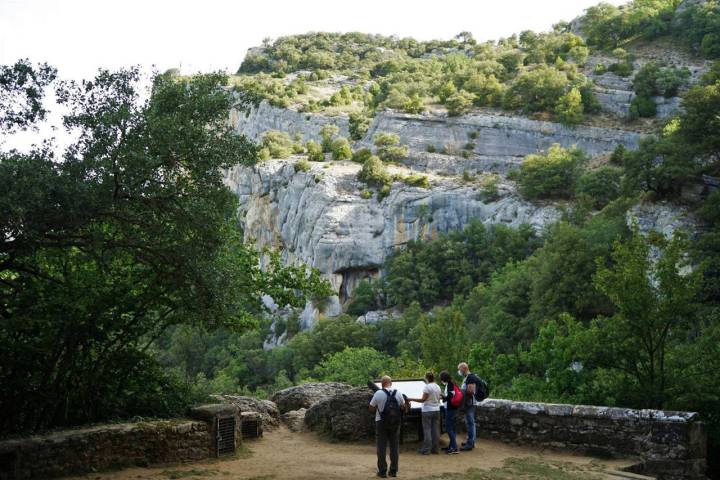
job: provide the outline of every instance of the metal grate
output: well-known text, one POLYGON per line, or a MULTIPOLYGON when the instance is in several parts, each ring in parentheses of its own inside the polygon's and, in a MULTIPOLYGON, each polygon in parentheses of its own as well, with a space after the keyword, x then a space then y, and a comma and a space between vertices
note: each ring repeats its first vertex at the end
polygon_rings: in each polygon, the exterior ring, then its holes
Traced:
POLYGON ((217 417, 217 455, 219 456, 223 455, 234 454, 236 449, 235 438, 236 421, 234 416, 230 416, 226 417, 217 417))
POLYGON ((260 435, 260 422, 255 419, 243 419, 241 424, 242 438, 258 438, 260 435))

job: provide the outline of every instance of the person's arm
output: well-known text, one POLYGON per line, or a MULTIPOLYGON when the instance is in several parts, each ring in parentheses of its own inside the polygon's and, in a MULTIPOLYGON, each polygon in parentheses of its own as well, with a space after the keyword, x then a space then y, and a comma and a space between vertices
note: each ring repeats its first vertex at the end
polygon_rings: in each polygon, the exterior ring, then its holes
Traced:
POLYGON ((467 393, 470 395, 474 395, 476 389, 476 385, 473 381, 473 383, 467 383, 466 388, 467 393))
POLYGON ((429 396, 427 393, 423 393, 423 394, 422 398, 408 398, 408 401, 413 402, 423 403, 427 400, 429 396))
POLYGON ((368 407, 370 412, 375 413, 377 409, 376 396, 374 395, 371 400, 368 407))

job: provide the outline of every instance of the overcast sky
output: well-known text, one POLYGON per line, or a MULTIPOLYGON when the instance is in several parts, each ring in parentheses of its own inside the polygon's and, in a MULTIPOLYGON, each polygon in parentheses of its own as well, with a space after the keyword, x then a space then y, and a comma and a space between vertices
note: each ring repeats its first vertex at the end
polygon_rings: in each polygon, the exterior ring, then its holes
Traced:
MULTIPOLYGON (((357 31, 415 37, 422 40, 450 38, 461 31, 471 31, 478 40, 495 39, 528 29, 539 31, 547 30, 559 20, 570 20, 600 0, 358 0, 351 1, 289 0, 193 0, 0 0, 0 64, 14 63, 17 59, 27 57, 34 61, 47 61, 58 68, 62 77, 79 78, 92 76, 98 67, 113 68, 137 64, 149 67, 155 64, 160 71, 182 65, 183 73, 214 70, 236 71, 248 47, 260 44, 263 38, 313 31, 357 31)), ((622 0, 611 0, 619 5, 622 0)))

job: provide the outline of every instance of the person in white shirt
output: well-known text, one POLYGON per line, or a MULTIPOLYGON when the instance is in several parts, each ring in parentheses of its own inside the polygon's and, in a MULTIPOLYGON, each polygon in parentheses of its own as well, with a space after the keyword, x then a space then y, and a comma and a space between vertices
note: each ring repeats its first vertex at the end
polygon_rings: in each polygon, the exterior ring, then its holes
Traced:
POLYGON ((389 474, 391 478, 397 475, 399 459, 399 440, 402 417, 402 411, 405 405, 404 397, 396 390, 392 390, 392 380, 388 375, 381 378, 382 388, 376 391, 369 404, 369 410, 375 413, 378 477, 384 478, 389 474), (390 454, 390 465, 389 472, 386 457, 386 450, 389 444, 390 454))
POLYGON ((433 372, 427 372, 425 375, 426 384, 423 389, 423 394, 421 398, 407 400, 422 403, 421 415, 422 413, 423 439, 423 446, 417 452, 425 455, 439 453, 440 416, 441 396, 441 389, 435 382, 435 377, 433 372))

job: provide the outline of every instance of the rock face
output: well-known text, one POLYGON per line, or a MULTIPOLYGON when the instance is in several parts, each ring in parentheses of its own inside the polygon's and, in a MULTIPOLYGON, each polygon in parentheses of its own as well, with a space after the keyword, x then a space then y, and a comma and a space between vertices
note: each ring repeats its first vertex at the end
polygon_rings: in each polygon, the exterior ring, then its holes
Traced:
POLYGON ((333 124, 339 127, 341 136, 349 137, 347 117, 328 117, 320 114, 299 112, 289 109, 275 107, 263 100, 258 106, 251 107, 247 113, 235 109, 231 110, 231 123, 236 131, 254 140, 260 140, 264 133, 270 130, 278 130, 287 132, 292 136, 296 134, 302 135, 305 141, 310 140, 321 141, 320 131, 324 125, 333 124))
POLYGON ((569 127, 556 123, 490 113, 479 113, 456 117, 449 117, 403 114, 385 111, 378 114, 373 121, 365 137, 360 143, 369 146, 377 133, 385 132, 398 134, 402 142, 410 147, 412 160, 413 152, 425 152, 429 144, 439 148, 450 146, 459 150, 470 141, 470 135, 476 136, 472 152, 481 159, 500 164, 509 162, 515 163, 529 154, 544 150, 556 143, 566 147, 575 145, 590 155, 594 156, 611 151, 620 143, 631 149, 637 147, 640 137, 637 133, 614 129, 583 126, 569 127))
POLYGON ((641 203, 631 208, 626 215, 626 219, 628 226, 636 225, 641 233, 646 234, 652 231, 662 234, 668 240, 672 238, 676 231, 681 231, 692 232, 697 230, 698 226, 697 220, 688 212, 687 208, 666 202, 662 203, 641 203))
MULTIPOLYGON (((691 74, 687 84, 682 91, 698 83, 699 79, 710 68, 710 62, 691 57, 685 52, 670 45, 665 45, 661 48, 654 49, 651 45, 634 49, 633 54, 637 57, 633 64, 633 73, 625 78, 610 72, 599 74, 595 73, 596 65, 601 64, 607 67, 619 61, 610 55, 598 52, 591 54, 584 67, 584 72, 594 83, 593 90, 602 110, 624 118, 628 117, 631 103, 635 96, 632 80, 635 74, 646 64, 651 61, 661 64, 687 68, 691 74)), ((681 99, 679 95, 669 98, 657 96, 653 98, 657 108, 657 117, 661 119, 668 118, 678 113, 681 108, 681 99)))
POLYGON ((301 432, 305 430, 305 417, 307 409, 304 408, 296 410, 290 411, 282 414, 281 417, 282 422, 288 427, 288 429, 294 432, 301 432))
MULTIPOLYGON (((239 218, 246 240, 253 240, 260 247, 268 246, 282 250, 283 260, 288 263, 300 261, 316 268, 328 278, 337 294, 335 301, 330 303, 331 311, 339 313, 338 303, 346 300, 361 279, 377 275, 386 259, 394 250, 412 240, 433 238, 441 233, 464 228, 473 218, 485 224, 502 223, 515 227, 527 222, 539 230, 559 218, 559 211, 552 206, 536 205, 522 200, 510 191, 504 191, 499 199, 489 202, 476 185, 460 183, 456 180, 439 178, 430 190, 411 186, 396 182, 389 195, 380 202, 375 198, 363 199, 360 192, 367 187, 355 178, 361 166, 353 162, 313 163, 309 172, 294 172, 294 159, 266 161, 252 168, 240 167, 228 173, 226 182, 240 199, 239 218)), ((300 316, 312 323, 313 314, 300 316)))
POLYGON ((338 394, 317 403, 307 410, 305 417, 305 426, 310 430, 333 438, 338 440, 351 441, 374 438, 374 432, 375 424, 374 415, 367 409, 373 394, 367 387, 359 387, 338 394))
MULTIPOLYGON (((501 168, 507 163, 518 163, 525 155, 543 150, 556 143, 567 147, 576 145, 592 156, 612 151, 620 142, 630 149, 637 148, 640 134, 616 129, 581 126, 571 128, 555 123, 493 113, 479 113, 457 117, 434 115, 415 115, 384 111, 376 115, 363 139, 357 143, 362 146, 370 146, 375 135, 382 132, 398 134, 402 143, 410 147, 410 162, 420 153, 426 152, 428 146, 432 145, 439 149, 445 146, 460 150, 470 141, 470 135, 476 136, 472 151, 476 157, 472 161, 490 166, 494 164, 501 168)), ((318 114, 303 113, 270 105, 267 101, 262 101, 259 106, 250 108, 247 114, 234 110, 231 115, 231 122, 237 132, 258 141, 267 130, 283 130, 293 135, 300 134, 306 140, 320 140, 319 130, 326 124, 336 124, 340 130, 340 135, 348 136, 348 121, 346 117, 328 117, 318 114)))
POLYGON ((519 402, 505 400, 487 399, 477 407, 477 436, 520 444, 528 444, 593 451, 624 457, 638 457, 641 461, 632 471, 655 476, 660 479, 703 479, 706 466, 706 436, 705 427, 697 413, 650 410, 639 410, 605 407, 519 402))
POLYGON ((279 426, 280 413, 277 407, 273 402, 266 400, 262 400, 250 397, 231 395, 214 395, 213 397, 219 401, 232 404, 238 407, 241 412, 257 412, 261 417, 264 429, 270 430, 279 426))
MULTIPOLYGON (((377 132, 396 133, 411 152, 404 165, 412 170, 425 172, 433 178, 430 190, 395 182, 389 195, 381 201, 360 196, 367 186, 355 179, 361 166, 350 162, 313 163, 309 172, 295 172, 296 158, 266 161, 252 168, 238 167, 226 173, 226 183, 237 195, 240 201, 238 216, 246 240, 281 250, 285 263, 302 262, 318 269, 330 282, 337 294, 329 299, 322 312, 326 316, 337 316, 360 280, 379 275, 387 257, 396 249, 413 240, 433 238, 440 234, 464 228, 473 218, 485 224, 503 223, 514 227, 527 222, 538 230, 560 218, 558 210, 552 206, 532 204, 519 198, 509 184, 501 185, 499 198, 490 201, 477 185, 462 180, 459 176, 468 173, 493 172, 504 174, 519 165, 525 155, 543 150, 556 143, 566 146, 576 145, 593 156, 610 152, 620 143, 631 149, 637 147, 640 135, 634 132, 583 126, 570 128, 554 123, 488 113, 481 113, 454 118, 435 115, 409 115, 385 111, 377 114, 365 136, 355 147, 369 146, 377 132), (426 151, 429 144, 452 154, 433 154, 426 151), (472 150, 468 143, 474 136, 472 150)), ((231 120, 237 132, 257 141, 268 130, 275 129, 301 135, 304 140, 319 139, 319 129, 330 123, 337 125, 342 135, 348 135, 347 118, 310 114, 274 107, 263 101, 246 114, 233 110, 231 120)), ((311 328, 321 312, 309 303, 300 316, 301 328, 311 328)), ((281 339, 268 338, 267 348, 273 348, 281 339)))
POLYGON ((333 396, 337 394, 351 389, 351 386, 343 383, 333 382, 312 382, 288 388, 277 392, 270 398, 277 406, 280 412, 284 413, 310 407, 320 401, 333 396))

